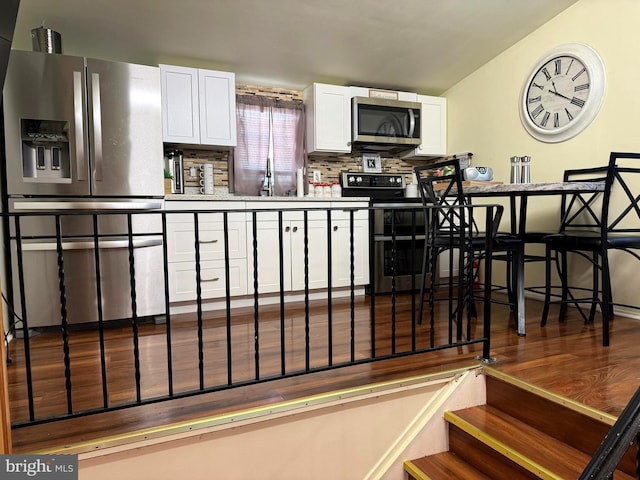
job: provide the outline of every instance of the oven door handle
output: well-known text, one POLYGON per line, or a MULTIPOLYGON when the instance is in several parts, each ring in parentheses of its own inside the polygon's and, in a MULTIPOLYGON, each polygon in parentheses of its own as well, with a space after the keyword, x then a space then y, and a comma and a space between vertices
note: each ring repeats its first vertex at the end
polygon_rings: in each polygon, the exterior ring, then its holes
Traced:
POLYGON ((411 240, 415 239, 416 241, 420 241, 425 240, 426 236, 424 235, 416 235, 415 237, 410 235, 395 236, 395 237, 391 236, 381 235, 375 235, 373 240, 378 242, 387 241, 391 241, 395 238, 396 241, 400 241, 411 240))

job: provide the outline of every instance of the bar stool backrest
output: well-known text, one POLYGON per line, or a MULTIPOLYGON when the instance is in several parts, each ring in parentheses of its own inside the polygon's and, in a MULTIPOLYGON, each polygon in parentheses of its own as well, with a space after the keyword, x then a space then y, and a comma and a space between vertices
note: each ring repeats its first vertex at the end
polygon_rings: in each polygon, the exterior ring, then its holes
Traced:
POLYGON ((630 239, 637 236, 640 242, 640 153, 629 153, 611 152, 609 163, 609 170, 607 176, 603 201, 603 222, 602 226, 603 236, 609 236, 613 234, 620 236, 626 236, 630 239))
MULTIPOLYGON (((592 192, 571 192, 563 195, 561 201, 560 232, 598 232, 602 225, 601 221, 603 217, 604 196, 602 191, 594 191, 592 192)), ((589 182, 600 183, 605 182, 609 176, 610 166, 581 169, 572 169, 564 171, 563 182, 589 182)))

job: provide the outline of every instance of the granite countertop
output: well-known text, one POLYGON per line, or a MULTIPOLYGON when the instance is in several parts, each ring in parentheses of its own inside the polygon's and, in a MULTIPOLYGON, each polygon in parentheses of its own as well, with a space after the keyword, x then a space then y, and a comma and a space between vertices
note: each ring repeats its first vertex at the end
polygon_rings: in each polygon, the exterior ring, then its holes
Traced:
POLYGON ((478 185, 477 183, 472 186, 463 186, 463 192, 471 194, 493 193, 530 192, 538 192, 542 193, 547 192, 551 193, 555 192, 570 191, 600 191, 604 190, 604 182, 548 182, 544 183, 496 184, 478 185))

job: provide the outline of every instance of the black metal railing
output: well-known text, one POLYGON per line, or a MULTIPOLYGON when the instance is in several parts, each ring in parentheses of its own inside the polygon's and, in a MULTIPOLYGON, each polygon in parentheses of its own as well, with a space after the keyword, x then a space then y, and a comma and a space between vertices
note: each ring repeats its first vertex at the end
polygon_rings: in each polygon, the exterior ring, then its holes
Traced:
POLYGON ((636 464, 635 478, 640 480, 640 387, 629 402, 580 476, 578 480, 608 480, 614 478, 613 473, 630 447, 635 443, 636 449, 636 464))
MULTIPOLYGON (((125 210, 30 212, 5 214, 11 260, 6 287, 11 321, 8 337, 10 397, 22 399, 11 406, 13 428, 153 403, 358 364, 477 344, 482 347, 481 360, 490 360, 490 309, 487 301, 478 334, 467 325, 463 335, 460 324, 447 321, 417 325, 418 288, 405 292, 363 295, 370 287, 377 264, 370 258, 369 229, 375 207, 231 211, 223 210, 136 211, 125 210), (189 246, 179 262, 173 261, 171 249, 177 244, 189 246), (398 313, 399 296, 409 297, 410 313, 398 313), (179 222, 187 226, 184 243, 172 228, 179 222), (173 292, 191 288, 188 300, 172 298, 173 292), (355 305, 361 294, 369 306, 367 316, 355 305), (247 236, 231 237, 236 225, 245 225, 247 236), (277 287, 265 287, 265 277, 277 277, 277 287), (94 340, 78 346, 75 339, 81 334, 94 340), (52 401, 52 391, 64 392, 64 401, 52 401), (111 242, 122 250, 120 255, 104 247, 111 242), (157 294, 154 310, 149 308, 150 294, 157 294), (205 288, 212 284, 224 286, 213 293, 205 288), (215 278, 205 277, 212 269, 222 274, 215 278), (205 237, 212 227, 220 238, 205 237), (290 284, 299 272, 302 282, 290 284), (45 233, 41 226, 54 226, 45 233), (268 266, 276 263, 277 273, 268 266)), ((491 231, 494 205, 473 208, 487 211, 486 230, 491 231)), ((451 318, 460 303, 451 302, 441 316, 451 318)), ((413 228, 414 250, 417 236, 429 237, 413 228)), ((487 282, 486 300, 491 298, 490 282, 487 282)), ((490 278, 490 262, 486 262, 485 275, 490 278)), ((422 271, 415 271, 414 276, 421 282, 422 271)))

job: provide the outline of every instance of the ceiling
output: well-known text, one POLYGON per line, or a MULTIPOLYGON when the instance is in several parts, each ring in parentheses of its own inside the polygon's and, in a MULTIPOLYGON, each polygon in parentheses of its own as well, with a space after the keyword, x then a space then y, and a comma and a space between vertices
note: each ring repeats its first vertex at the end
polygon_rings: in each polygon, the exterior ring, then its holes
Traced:
POLYGON ((31 50, 30 30, 43 25, 61 33, 64 54, 149 64, 165 63, 234 71, 239 83, 301 89, 314 82, 367 86, 438 95, 577 1, 571 0, 407 0, 400 2, 369 0, 182 0, 177 2, 160 0, 21 0, 13 43, 14 49, 31 50))

